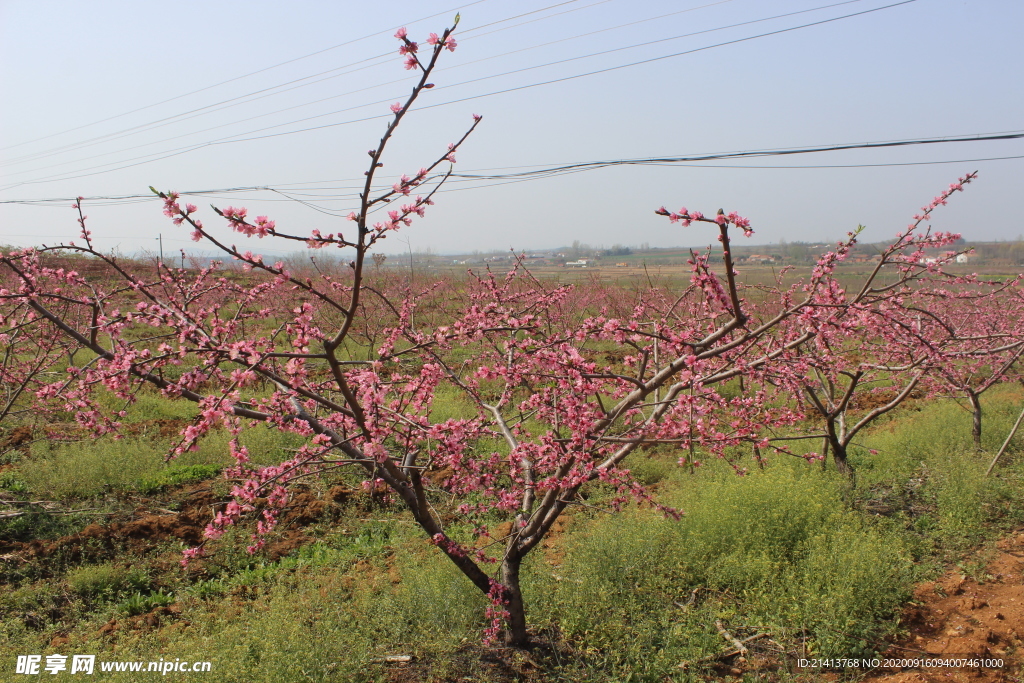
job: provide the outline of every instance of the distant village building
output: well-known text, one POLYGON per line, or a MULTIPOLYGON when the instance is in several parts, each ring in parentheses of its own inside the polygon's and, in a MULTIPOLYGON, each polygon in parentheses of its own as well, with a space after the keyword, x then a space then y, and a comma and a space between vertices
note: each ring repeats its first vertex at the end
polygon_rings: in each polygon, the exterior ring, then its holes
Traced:
POLYGON ((580 260, 565 263, 565 266, 570 267, 575 267, 586 268, 588 265, 588 259, 578 259, 580 260))

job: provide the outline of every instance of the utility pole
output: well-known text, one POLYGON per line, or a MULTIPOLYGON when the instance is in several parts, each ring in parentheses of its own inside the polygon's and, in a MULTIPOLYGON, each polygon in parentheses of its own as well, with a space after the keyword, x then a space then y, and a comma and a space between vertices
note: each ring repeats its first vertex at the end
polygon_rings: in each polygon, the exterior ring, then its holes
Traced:
POLYGON ((164 257, 163 259, 162 240, 162 233, 160 233, 158 237, 159 243, 159 255, 160 263, 163 263, 164 257))

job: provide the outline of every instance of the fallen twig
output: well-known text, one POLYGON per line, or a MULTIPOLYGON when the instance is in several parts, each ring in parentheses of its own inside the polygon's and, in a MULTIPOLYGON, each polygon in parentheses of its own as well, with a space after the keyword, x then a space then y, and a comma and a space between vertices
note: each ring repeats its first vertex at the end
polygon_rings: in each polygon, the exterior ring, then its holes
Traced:
POLYGON ((559 575, 552 573, 551 576, 554 579, 559 582, 568 580, 573 583, 580 584, 584 582, 579 579, 566 579, 559 575))
POLYGON ((673 605, 682 609, 687 609, 692 606, 695 602, 698 594, 701 589, 702 591, 703 586, 698 586, 692 590, 689 599, 684 603, 677 601, 673 601, 673 605))
POLYGON ((383 657, 372 660, 372 661, 380 663, 407 663, 412 661, 413 657, 412 655, 388 655, 383 657))
POLYGON ((0 519, 7 519, 30 514, 33 512, 39 513, 65 515, 72 514, 87 513, 99 515, 111 515, 116 513, 108 512, 91 512, 99 508, 89 508, 73 510, 53 510, 45 508, 40 510, 9 512, 0 513, 0 519))
POLYGON ((744 644, 729 633, 724 627, 721 620, 716 620, 715 623, 716 628, 722 637, 733 644, 738 652, 745 657, 748 651, 744 644))
POLYGON ((0 498, 0 502, 6 505, 36 505, 44 507, 58 505, 57 501, 48 501, 44 500, 34 501, 22 501, 4 498, 0 498))
POLYGON ((760 633, 741 640, 736 640, 722 627, 720 621, 716 621, 716 627, 722 635, 732 642, 736 647, 713 655, 706 656, 691 662, 685 661, 680 664, 679 668, 685 669, 691 666, 720 660, 740 654, 745 655, 749 652, 745 645, 746 644, 766 637, 770 634, 764 633, 760 633))

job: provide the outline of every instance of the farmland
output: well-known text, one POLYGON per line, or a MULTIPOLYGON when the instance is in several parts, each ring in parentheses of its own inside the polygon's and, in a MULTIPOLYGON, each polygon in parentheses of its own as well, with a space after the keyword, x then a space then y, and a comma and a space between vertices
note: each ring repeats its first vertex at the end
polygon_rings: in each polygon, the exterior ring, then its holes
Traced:
POLYGON ((418 78, 406 100, 394 103, 344 232, 298 232, 238 205, 201 210, 176 192, 150 188, 173 225, 224 256, 180 265, 131 259, 98 248, 80 196, 74 203, 81 235, 76 242, 0 253, 1 425, 0 644, 18 674, 58 673, 92 656, 108 680, 138 680, 128 663, 152 662, 181 681, 196 671, 215 681, 686 681, 725 676, 772 680, 827 680, 908 668, 933 677, 936 664, 870 664, 905 653, 970 659, 956 674, 992 680, 1021 671, 1016 553, 1024 520, 1021 448, 1024 293, 1015 272, 977 272, 964 264, 969 251, 958 234, 932 229, 942 210, 978 178, 969 172, 940 192, 868 260, 862 257, 861 227, 796 269, 766 267, 769 255, 741 257, 734 244, 755 231, 737 211, 655 208, 654 215, 718 245, 675 264, 618 266, 614 277, 589 268, 555 273, 521 255, 489 268, 427 273, 386 266, 379 241, 422 220, 481 115, 422 168, 390 185, 376 180, 389 142, 423 91, 442 52, 455 50, 454 26, 420 44, 396 32, 405 66, 418 78), (306 247, 311 258, 272 261, 249 248, 261 241, 306 247), (242 248, 219 237, 212 222, 249 239, 242 248))
MULTIPOLYGON (((1016 438, 993 476, 984 473, 1017 416, 1024 391, 1006 381, 983 396, 986 423, 980 452, 972 444, 969 405, 953 396, 912 397, 857 438, 848 455, 858 474, 855 486, 834 467, 765 451, 760 461, 738 443, 717 455, 704 451, 680 467, 680 445, 654 443, 633 462, 630 473, 649 493, 651 502, 622 503, 614 485, 598 485, 563 513, 521 572, 534 645, 523 651, 481 644, 487 601, 453 565, 437 562, 438 549, 425 542, 415 520, 387 490, 348 468, 334 468, 297 483, 263 549, 249 554, 251 527, 231 527, 184 569, 180 553, 200 542, 215 512, 231 497, 232 439, 244 443, 253 466, 273 466, 293 458, 305 438, 252 423, 235 436, 223 427, 211 429, 177 459, 164 461, 199 415, 194 405, 141 386, 115 433, 99 435, 66 417, 13 411, 3 422, 2 472, 3 644, 4 653, 91 653, 110 660, 202 659, 214 662, 209 680, 596 680, 678 680, 737 671, 769 679, 786 679, 806 655, 861 657, 883 652, 913 626, 904 612, 916 584, 942 578, 947 570, 984 585, 1014 580, 987 573, 997 540, 1024 526, 1021 461, 1016 438), (740 639, 758 636, 744 662, 718 656, 729 649, 715 623, 740 639), (682 511, 680 519, 665 516, 659 505, 682 511)), ((489 523, 493 540, 505 534, 501 514, 468 519, 452 503, 444 471, 424 476, 448 535, 489 550, 495 547, 474 530, 489 523)), ((635 293, 627 282, 612 285, 578 280, 593 313, 635 293)), ((436 324, 453 292, 471 290, 472 281, 455 279, 431 284, 447 293, 421 307, 418 325, 436 324)), ((440 393, 431 404, 431 420, 471 415, 473 406, 454 393, 440 393)), ((1007 627, 986 648, 1013 661, 1015 638, 1007 627)), ((346 357, 362 357, 381 336, 368 329, 346 357)), ((103 389, 96 406, 115 413, 123 401, 103 389)), ((608 343, 598 343, 593 352, 616 355, 608 343)), ((662 287, 679 286, 679 280, 659 275, 662 287)), ((275 327, 272 317, 257 324, 261 332, 275 327)), ((56 376, 65 371, 60 362, 46 370, 56 376)), ((375 282, 380 291, 404 283, 375 282)))

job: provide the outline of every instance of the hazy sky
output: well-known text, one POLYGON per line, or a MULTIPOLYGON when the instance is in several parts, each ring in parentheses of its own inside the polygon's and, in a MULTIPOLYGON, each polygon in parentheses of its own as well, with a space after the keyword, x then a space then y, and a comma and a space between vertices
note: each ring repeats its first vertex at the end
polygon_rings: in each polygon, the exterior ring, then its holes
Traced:
MULTIPOLYGON (((78 231, 69 198, 146 195, 148 185, 181 191, 219 190, 194 199, 206 224, 226 233, 207 205, 245 206, 291 232, 337 232, 353 225, 340 217, 356 206, 353 195, 394 103, 409 92, 414 76, 403 68, 393 33, 404 25, 416 41, 441 30, 461 11, 457 51, 444 54, 430 91, 407 118, 385 159, 384 176, 411 172, 440 155, 481 113, 483 122, 458 155, 457 173, 510 173, 584 161, 673 156, 1024 131, 1023 42, 1024 4, 1018 0, 915 0, 887 8, 898 0, 599 0, 359 1, 180 0, 170 3, 117 0, 0 0, 0 243, 26 245, 74 239, 78 231), (884 9, 762 37, 756 36, 875 9, 884 9), (522 87, 607 69, 612 70, 535 87, 522 87), (275 188, 230 193, 241 186, 275 188), (28 205, 11 201, 64 199, 28 205)), ((960 175, 979 169, 980 179, 936 214, 934 226, 976 240, 1014 239, 1024 231, 1016 206, 1024 186, 1024 159, 973 160, 1024 155, 1024 140, 940 144, 669 165, 622 166, 521 182, 494 180, 453 182, 441 191, 426 218, 387 240, 384 252, 431 249, 438 253, 557 247, 577 240, 594 245, 703 246, 713 239, 705 228, 680 228, 653 214, 657 207, 736 211, 753 221, 753 243, 837 240, 860 222, 868 227, 863 239, 877 242, 895 234, 919 208, 960 175)), ((90 228, 104 249, 154 250, 162 233, 165 253, 198 247, 162 215, 158 200, 87 201, 90 228)), ((274 254, 294 249, 266 240, 245 247, 274 254)))

